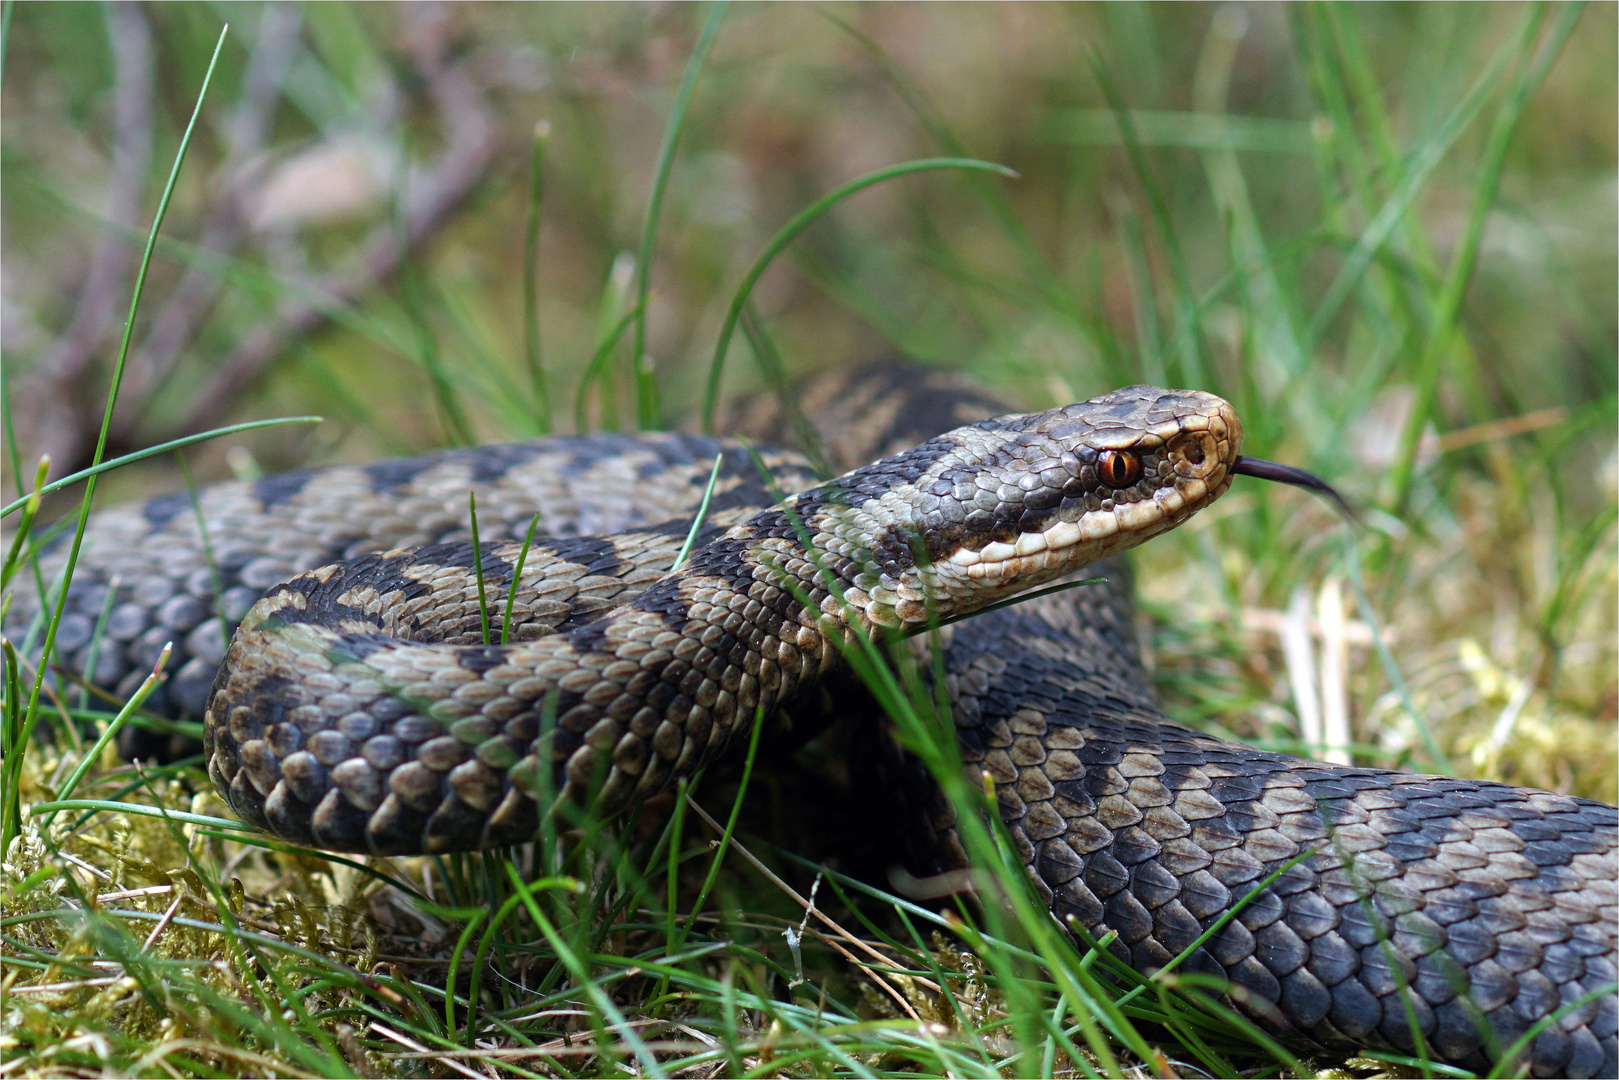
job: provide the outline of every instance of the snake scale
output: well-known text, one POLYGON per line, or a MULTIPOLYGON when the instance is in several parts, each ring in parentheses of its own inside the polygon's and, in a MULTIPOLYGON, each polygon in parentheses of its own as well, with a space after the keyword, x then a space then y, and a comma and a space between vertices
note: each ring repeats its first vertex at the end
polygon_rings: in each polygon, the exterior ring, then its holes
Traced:
MULTIPOLYGON (((990 400, 961 384, 883 364, 807 396, 857 461, 912 446, 824 484, 790 451, 750 456, 738 443, 676 434, 552 439, 266 477, 101 512, 93 518, 57 641, 65 666, 128 693, 171 639, 180 653, 158 707, 205 720, 209 776, 240 817, 281 836, 328 849, 392 854, 458 850, 527 841, 553 800, 587 800, 607 814, 660 790, 713 758, 762 711, 806 695, 856 630, 917 629, 933 618, 966 613, 1116 554, 1176 525, 1219 496, 1244 467, 1241 424, 1226 403, 1208 394, 1137 386, 1047 413, 1002 416, 929 436, 991 410, 990 400), (670 572, 717 454, 719 480, 690 558, 670 572), (486 646, 481 611, 500 617, 514 588, 511 643, 486 646), (476 490, 484 544, 471 547, 464 507, 476 490), (540 533, 516 575, 523 531, 537 511, 540 533), (761 463, 791 496, 777 501, 758 482, 761 463), (473 567, 481 564, 487 595, 480 606, 473 567)), ((1107 560, 1107 582, 987 613, 944 630, 944 670, 965 762, 991 777, 1010 834, 1053 914, 1114 938, 1110 950, 1143 971, 1162 967, 1272 873, 1286 867, 1183 965, 1230 981, 1234 1004, 1295 1047, 1393 1049, 1482 1071, 1536 1023, 1553 1016, 1515 1066, 1539 1076, 1615 1076, 1619 810, 1589 800, 1484 782, 1313 763, 1206 736, 1168 721, 1157 706, 1134 641, 1128 572, 1107 560)), ((951 851, 950 810, 936 806, 932 827, 951 851)), ((60 545, 41 559, 47 578, 62 565, 60 545)), ((11 629, 36 610, 19 593, 11 629)))

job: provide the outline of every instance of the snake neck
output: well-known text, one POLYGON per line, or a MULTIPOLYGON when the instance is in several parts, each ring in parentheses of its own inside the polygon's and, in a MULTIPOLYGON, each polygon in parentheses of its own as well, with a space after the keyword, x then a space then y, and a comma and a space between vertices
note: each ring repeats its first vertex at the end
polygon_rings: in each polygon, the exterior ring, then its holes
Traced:
POLYGON ((745 608, 762 592, 783 591, 792 603, 777 614, 837 643, 848 644, 856 634, 912 633, 924 628, 932 621, 979 606, 944 587, 921 530, 878 520, 867 506, 848 505, 842 489, 835 483, 785 499, 780 506, 762 512, 695 554, 676 575, 650 590, 643 599, 655 610, 666 610, 670 599, 697 586, 714 594, 729 593, 745 608))

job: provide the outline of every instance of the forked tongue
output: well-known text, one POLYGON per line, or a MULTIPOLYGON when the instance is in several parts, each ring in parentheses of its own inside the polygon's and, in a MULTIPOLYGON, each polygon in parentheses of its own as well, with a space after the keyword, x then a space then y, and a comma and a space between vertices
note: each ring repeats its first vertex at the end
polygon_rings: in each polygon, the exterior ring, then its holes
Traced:
POLYGON ((1233 474, 1244 475, 1310 489, 1331 501, 1339 512, 1349 521, 1358 524, 1360 519, 1353 507, 1329 484, 1315 475, 1297 468, 1261 459, 1239 455, 1231 466, 1233 474))

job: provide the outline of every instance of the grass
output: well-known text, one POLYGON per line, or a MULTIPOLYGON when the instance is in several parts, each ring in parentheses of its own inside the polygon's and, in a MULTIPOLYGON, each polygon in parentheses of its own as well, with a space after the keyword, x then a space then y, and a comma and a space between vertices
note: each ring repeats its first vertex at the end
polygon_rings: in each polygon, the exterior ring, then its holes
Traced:
MULTIPOLYGON (((74 154, 99 153, 110 63, 85 8, 5 5, 6 366, 8 590, 43 588, 26 538, 103 500, 181 486, 162 464, 185 437, 199 476, 224 475, 228 443, 269 469, 436 445, 618 423, 621 397, 638 421, 699 414, 719 394, 777 382, 723 356, 738 321, 760 365, 802 372, 892 347, 967 372, 1034 407, 1142 379, 1203 385, 1231 399, 1247 425, 1249 450, 1327 475, 1362 505, 1369 527, 1350 537, 1302 495, 1244 487, 1139 558, 1161 690, 1178 719, 1283 750, 1320 745, 1299 728, 1301 686, 1348 713, 1354 761, 1508 780, 1615 800, 1615 333, 1613 8, 1591 7, 940 9, 458 9, 454 27, 514 152, 431 243, 271 367, 211 442, 167 427, 228 347, 307 290, 286 255, 323 270, 353 247, 356 222, 315 223, 217 257, 195 244, 225 150, 211 126, 241 99, 254 25, 225 39, 196 140, 181 142, 219 26, 206 6, 148 10, 166 69, 153 136, 175 162, 141 272, 160 298, 187 266, 212 265, 228 286, 150 409, 142 443, 28 479, 29 415, 15 397, 66 317, 51 283, 72 279, 99 218, 74 154), (953 170, 882 183, 853 200, 848 180, 937 164, 933 156, 1000 163, 1020 180, 953 170), (319 437, 261 417, 336 412, 319 437), (1280 643, 1289 626, 1311 646, 1289 660, 1280 643)), ((416 860, 341 858, 269 841, 224 817, 195 761, 133 768, 105 749, 132 703, 71 695, 21 665, 56 633, 55 618, 6 648, 4 848, 0 1041, 8 1074, 277 1075, 1023 1075, 1304 1074, 1328 1062, 1299 1062, 1228 1014, 1191 975, 1143 982, 1047 919, 993 815, 994 794, 966 781, 947 721, 912 661, 863 642, 850 661, 957 805, 981 903, 936 910, 890 895, 851 870, 830 789, 847 774, 836 740, 779 763, 762 747, 619 823, 577 817, 520 851, 416 860)), ((270 137, 280 156, 365 124, 392 71, 413 62, 399 9, 312 7, 270 137)), ((398 120, 417 148, 436 138, 416 98, 398 120)), ((145 326, 132 302, 120 362, 145 326)), ((114 366, 97 442, 112 430, 114 366)), ((391 196, 364 212, 391 227, 391 196)))

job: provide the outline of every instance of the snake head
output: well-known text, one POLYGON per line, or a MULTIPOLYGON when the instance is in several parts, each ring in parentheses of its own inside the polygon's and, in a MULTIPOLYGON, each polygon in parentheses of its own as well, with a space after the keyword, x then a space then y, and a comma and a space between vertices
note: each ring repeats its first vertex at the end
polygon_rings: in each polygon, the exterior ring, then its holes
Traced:
POLYGON ((1132 386, 1083 402, 1039 413, 1004 416, 956 429, 912 451, 854 472, 837 481, 875 558, 857 578, 848 598, 881 625, 923 625, 931 615, 963 614, 1118 553, 1178 525, 1225 492, 1231 482, 1243 438, 1243 427, 1228 402, 1205 392, 1132 386))

